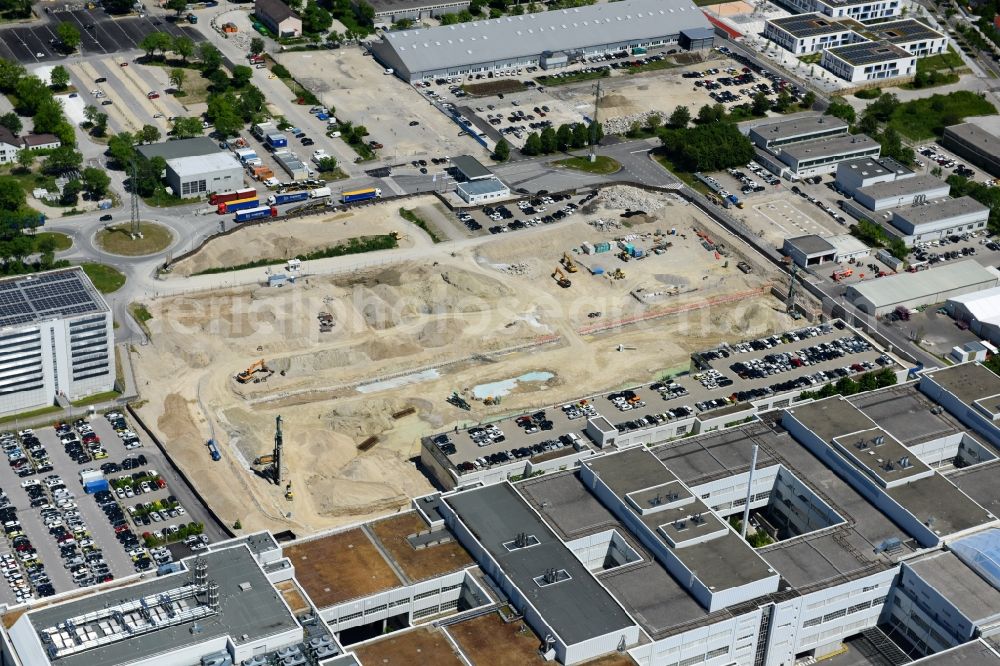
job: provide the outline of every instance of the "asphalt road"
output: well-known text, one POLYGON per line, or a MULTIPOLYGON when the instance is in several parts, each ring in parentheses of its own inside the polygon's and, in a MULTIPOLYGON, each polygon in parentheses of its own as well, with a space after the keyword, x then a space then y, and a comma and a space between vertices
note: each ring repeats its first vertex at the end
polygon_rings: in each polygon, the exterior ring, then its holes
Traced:
POLYGON ((203 41, 201 33, 188 27, 183 27, 155 16, 113 18, 102 10, 84 10, 60 11, 45 15, 48 21, 37 25, 10 27, 0 31, 0 57, 20 62, 25 65, 65 59, 65 55, 57 49, 58 41, 55 33, 58 23, 68 22, 77 26, 82 34, 79 55, 85 56, 97 54, 103 55, 135 50, 146 35, 155 32, 165 32, 175 36, 185 35, 196 41, 203 41))

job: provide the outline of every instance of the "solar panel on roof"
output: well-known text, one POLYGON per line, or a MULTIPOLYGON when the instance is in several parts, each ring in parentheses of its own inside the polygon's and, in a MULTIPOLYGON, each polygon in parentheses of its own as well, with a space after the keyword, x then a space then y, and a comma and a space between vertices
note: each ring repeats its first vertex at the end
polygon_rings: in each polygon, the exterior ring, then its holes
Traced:
POLYGON ((100 312, 104 310, 91 286, 85 283, 80 270, 70 270, 13 278, 0 282, 0 326, 12 326, 54 316, 67 316, 92 312, 100 312))

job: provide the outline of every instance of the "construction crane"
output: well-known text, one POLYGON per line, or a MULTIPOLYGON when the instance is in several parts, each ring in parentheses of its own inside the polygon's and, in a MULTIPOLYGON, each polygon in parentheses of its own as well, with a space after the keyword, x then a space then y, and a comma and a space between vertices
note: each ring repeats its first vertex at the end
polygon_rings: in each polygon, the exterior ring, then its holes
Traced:
POLYGON ((570 254, 564 252, 564 254, 561 260, 562 265, 564 266, 567 272, 572 273, 576 273, 578 269, 573 259, 568 255, 570 254))
MULTIPOLYGON (((279 414, 276 418, 276 427, 274 441, 274 448, 272 453, 271 474, 274 484, 280 486, 281 480, 283 437, 281 426, 282 426, 282 418, 279 414)), ((290 491, 290 483, 289 485, 289 493, 290 491)))
POLYGON ((787 298, 787 305, 786 312, 795 319, 798 319, 800 315, 797 313, 795 300, 796 292, 796 282, 798 266, 794 261, 791 265, 791 270, 789 288, 787 298))
POLYGON ((560 268, 557 267, 553 273, 552 276, 556 281, 559 286, 565 289, 570 287, 572 283, 565 275, 560 268))
POLYGON ((236 380, 240 383, 246 383, 252 380, 255 382, 264 381, 272 372, 267 366, 264 359, 261 359, 250 366, 250 367, 236 375, 236 380), (259 372, 266 373, 266 374, 263 378, 254 376, 259 372))

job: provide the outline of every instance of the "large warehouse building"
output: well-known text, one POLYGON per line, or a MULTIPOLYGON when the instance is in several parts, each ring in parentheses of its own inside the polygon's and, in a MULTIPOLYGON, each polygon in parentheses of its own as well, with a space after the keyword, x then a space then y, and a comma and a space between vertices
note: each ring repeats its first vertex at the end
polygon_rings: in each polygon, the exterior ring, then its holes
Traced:
POLYGON ((993 134, 971 123, 965 123, 945 128, 942 140, 942 145, 953 152, 958 156, 968 160, 986 171, 994 177, 1000 177, 1000 138, 993 134))
POLYGON ((376 59, 402 79, 410 82, 442 76, 460 76, 528 66, 545 66, 546 62, 566 63, 580 56, 675 44, 685 48, 708 48, 712 47, 711 26, 704 14, 688 0, 626 0, 619 2, 602 4, 422 29, 387 32, 371 48, 376 59))
POLYGON ((850 285, 844 297, 861 310, 871 315, 880 316, 892 311, 898 307, 913 308, 936 303, 941 303, 953 297, 996 287, 1000 281, 1000 272, 991 267, 985 267, 972 259, 914 273, 905 273, 875 280, 870 280, 850 285))
POLYGON ((214 192, 232 191, 244 186, 243 169, 239 161, 231 153, 221 150, 216 143, 206 137, 193 138, 147 145, 137 147, 138 152, 147 158, 160 157, 166 161, 167 167, 164 174, 166 183, 176 195, 185 198, 199 197, 214 192))
POLYGON ((53 405, 59 395, 74 400, 113 389, 116 375, 113 350, 114 336, 111 310, 81 268, 76 267, 0 280, 0 414, 16 413, 53 405))

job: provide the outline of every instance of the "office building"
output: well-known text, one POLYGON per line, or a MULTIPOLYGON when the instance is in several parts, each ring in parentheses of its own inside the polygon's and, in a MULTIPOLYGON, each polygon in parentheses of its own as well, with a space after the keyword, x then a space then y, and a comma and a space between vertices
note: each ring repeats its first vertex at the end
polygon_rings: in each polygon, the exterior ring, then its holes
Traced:
POLYGON ((836 177, 836 186, 839 191, 850 196, 854 196, 857 190, 881 183, 893 182, 899 179, 911 178, 916 175, 913 171, 892 158, 882 157, 877 159, 864 158, 842 162, 837 166, 836 177))
POLYGON ((847 135, 849 127, 847 122, 839 118, 832 116, 815 115, 788 120, 770 121, 752 127, 749 131, 749 138, 757 147, 777 153, 777 149, 784 145, 788 144, 847 135))
POLYGON ((782 3, 798 13, 819 13, 835 19, 853 19, 857 21, 890 18, 901 14, 901 3, 897 0, 782 0, 782 3))
POLYGON ((900 20, 866 25, 864 35, 875 41, 886 41, 918 57, 938 54, 947 51, 948 39, 946 35, 932 28, 922 21, 910 18, 900 20))
POLYGON ((956 155, 987 171, 991 176, 1000 177, 1000 138, 972 123, 963 123, 945 128, 941 144, 956 155))
POLYGON ((471 205, 478 205, 505 198, 510 196, 510 190, 494 173, 475 158, 469 155, 461 155, 451 159, 452 169, 457 179, 456 191, 463 201, 471 205))
POLYGON ((114 389, 116 375, 113 349, 114 339, 112 313, 104 299, 79 266, 29 275, 0 279, 0 414, 11 414, 53 405, 59 398, 72 401, 114 389))
POLYGON ((862 83, 887 79, 913 76, 916 72, 916 56, 888 41, 873 42, 866 41, 824 50, 819 64, 838 77, 852 83, 862 83))
POLYGON ((840 162, 862 158, 879 156, 881 148, 879 143, 866 135, 846 135, 785 145, 781 148, 778 157, 792 175, 800 178, 804 177, 834 173, 840 162))
POLYGON ((444 14, 457 13, 468 8, 470 4, 469 0, 373 0, 370 4, 374 11, 373 19, 376 26, 382 25, 388 27, 402 20, 408 20, 417 23, 426 18, 436 18, 444 14))
POLYGON ((626 0, 619 2, 593 5, 462 23, 425 29, 410 29, 383 33, 371 49, 376 60, 407 82, 439 77, 483 74, 551 63, 563 65, 572 60, 591 55, 670 45, 681 45, 686 35, 689 43, 701 48, 711 48, 710 24, 704 14, 688 0, 626 0))
POLYGON ((854 32, 854 27, 848 24, 833 20, 823 14, 811 13, 766 20, 764 36, 797 56, 810 54, 825 49, 849 44, 862 39, 854 32))
POLYGON ((243 169, 238 159, 230 152, 221 150, 217 144, 207 137, 199 137, 137 146, 135 150, 148 159, 159 157, 165 159, 166 167, 163 176, 166 183, 173 190, 174 194, 183 198, 201 197, 213 192, 230 191, 244 187, 243 169))
POLYGON ((930 201, 904 208, 894 208, 890 221, 891 225, 900 232, 900 236, 909 247, 919 243, 982 230, 987 224, 991 209, 970 197, 965 196, 957 198, 948 198, 937 201, 930 201))
POLYGON ((868 215, 889 209, 947 197, 950 191, 950 186, 939 178, 929 175, 917 175, 912 177, 899 178, 856 188, 853 192, 854 200, 865 209, 868 215))

